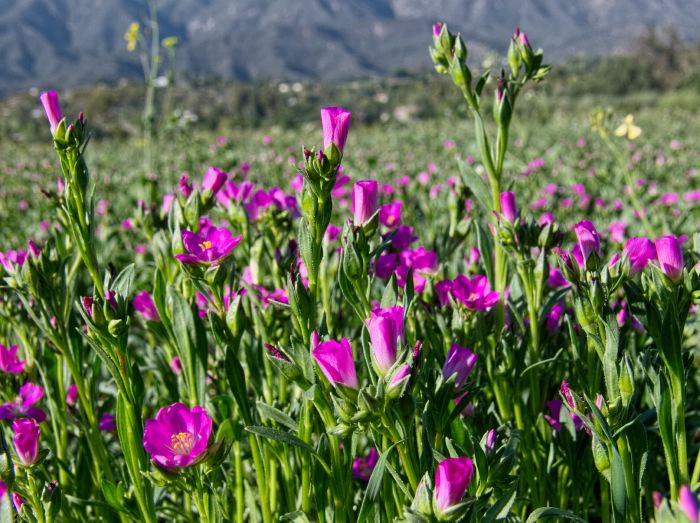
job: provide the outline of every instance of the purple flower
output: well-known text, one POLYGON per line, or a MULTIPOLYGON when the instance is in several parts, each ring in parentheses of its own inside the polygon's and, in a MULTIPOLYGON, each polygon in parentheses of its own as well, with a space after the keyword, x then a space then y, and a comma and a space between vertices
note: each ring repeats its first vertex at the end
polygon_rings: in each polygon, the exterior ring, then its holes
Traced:
POLYGON ((147 291, 143 291, 134 296, 132 303, 134 308, 145 320, 152 321, 161 321, 153 299, 147 291))
POLYGON ((8 272, 12 272, 14 269, 14 265, 21 266, 23 265, 27 255, 27 252, 23 250, 12 250, 4 252, 5 253, 0 252, 0 262, 6 270, 8 272))
POLYGON ((655 240, 655 246, 658 263, 662 271, 675 283, 681 282, 683 276, 684 260, 681 243, 677 237, 672 235, 668 235, 655 240))
POLYGON ((437 467, 435 475, 435 482, 434 499, 437 511, 442 514, 461 501, 471 481, 473 470, 473 463, 468 457, 459 457, 457 458, 448 458, 440 462, 437 467))
POLYGON ((419 238, 413 234, 413 227, 405 225, 400 225, 395 231, 391 241, 391 247, 399 251, 402 251, 406 249, 414 242, 419 238))
POLYGON ((438 21, 432 27, 434 37, 437 38, 439 37, 442 30, 442 26, 443 26, 442 22, 438 21))
POLYGON ((187 467, 195 462, 198 457, 206 450, 212 427, 212 421, 206 410, 199 406, 195 406, 191 409, 182 403, 175 403, 159 410, 155 419, 146 419, 143 440, 143 444, 145 449, 150 455, 154 463, 168 469, 187 467))
POLYGON ((327 150, 333 142, 342 154, 349 130, 351 112, 339 107, 325 107, 320 110, 323 133, 324 147, 327 150))
POLYGON ((485 445, 485 450, 488 455, 493 449, 495 444, 496 434, 496 430, 492 428, 488 432, 486 436, 485 445))
POLYGON ((557 331, 559 327, 561 319, 563 315, 564 311, 564 306, 562 302, 558 302, 551 308, 547 316, 546 321, 546 326, 549 332, 553 332, 557 331))
POLYGON ((27 360, 19 360, 17 357, 18 346, 12 346, 7 348, 0 343, 0 371, 10 374, 17 374, 23 372, 27 360))
POLYGON ((581 253, 584 265, 593 252, 600 256, 601 252, 600 237, 593 223, 587 220, 583 220, 575 224, 574 228, 577 238, 577 244, 581 253))
POLYGON ((44 411, 37 407, 32 406, 42 398, 44 392, 42 387, 27 381, 20 389, 19 394, 14 401, 0 405, 0 419, 14 420, 23 417, 29 417, 34 419, 40 423, 46 419, 46 415, 44 411))
POLYGON ((66 404, 70 407, 72 407, 75 405, 78 395, 78 390, 76 384, 71 384, 68 388, 65 400, 66 404))
POLYGON ((225 182, 227 177, 227 173, 217 168, 213 167, 209 167, 204 176, 202 182, 202 187, 203 191, 211 191, 212 194, 216 194, 221 188, 225 182))
POLYGON ((443 376, 446 380, 456 374, 455 388, 460 388, 469 376, 478 359, 478 355, 468 349, 457 344, 453 343, 448 353, 442 369, 443 376))
POLYGON ((501 214, 505 220, 509 223, 513 224, 518 218, 518 211, 517 207, 515 194, 512 192, 500 192, 500 198, 501 214))
POLYGON ((403 307, 395 306, 396 307, 381 309, 376 309, 372 311, 370 317, 366 322, 370 337, 372 361, 376 370, 379 375, 384 376, 396 362, 398 338, 403 338, 404 332, 404 312, 403 307))
POLYGON ((359 384, 353 359, 352 349, 347 338, 343 338, 340 342, 333 340, 318 343, 318 336, 314 335, 312 356, 327 379, 335 388, 338 384, 353 389, 359 389, 359 384))
POLYGON ((182 240, 185 248, 189 254, 176 254, 175 258, 184 263, 189 265, 206 264, 218 265, 238 244, 241 240, 242 236, 233 237, 227 229, 223 228, 211 228, 200 235, 187 230, 182 231, 182 240))
POLYGON ((680 508, 689 520, 693 523, 698 523, 699 518, 697 498, 688 485, 682 485, 679 492, 678 504, 680 508))
POLYGON ((449 295, 452 289, 452 281, 446 279, 438 282, 434 285, 434 289, 438 299, 438 302, 442 308, 443 307, 449 304, 449 295))
POLYGON ((395 228, 401 221, 401 213, 403 202, 401 201, 397 201, 392 203, 381 206, 379 217, 380 223, 391 229, 395 228))
POLYGON ((181 194, 184 198, 188 198, 192 192, 192 187, 189 183, 187 175, 183 174, 179 181, 178 189, 181 194))
POLYGON ((52 134, 54 133, 63 117, 60 106, 58 95, 56 91, 49 91, 41 94, 40 99, 49 122, 52 134))
POLYGON ((354 224, 357 226, 367 224, 377 210, 378 204, 378 182, 371 180, 364 180, 356 182, 353 188, 352 199, 352 208, 354 216, 354 224))
POLYGON ((545 402, 552 416, 544 414, 545 418, 556 432, 559 432, 562 428, 560 420, 560 414, 563 403, 561 400, 556 399, 545 402))
POLYGON ((379 256, 376 262, 375 268, 375 272, 378 277, 384 279, 388 279, 393 273, 397 268, 399 264, 399 259, 397 254, 393 253, 387 253, 379 256))
POLYGON ((565 287, 569 285, 569 283, 564 276, 560 270, 556 267, 550 265, 549 276, 548 274, 547 283, 548 285, 553 288, 565 287))
POLYGON ((623 254, 626 254, 629 260, 630 268, 630 273, 633 275, 639 272, 647 265, 649 261, 656 259, 657 256, 655 247, 651 240, 641 237, 643 238, 631 238, 626 242, 623 250, 623 254))
POLYGON ((476 275, 471 279, 464 275, 459 275, 453 282, 451 291, 454 298, 464 304, 468 309, 475 310, 486 310, 494 306, 498 302, 500 295, 497 291, 491 291, 487 278, 482 275, 476 275))
POLYGON ((379 454, 375 448, 371 448, 366 457, 358 457, 353 461, 352 470, 353 479, 354 478, 366 483, 369 479, 379 459, 379 454))
POLYGON ((609 224, 608 229, 610 236, 611 241, 615 243, 621 243, 624 241, 625 233, 627 226, 624 222, 620 221, 616 221, 609 224))
POLYGON ((105 413, 99 421, 98 425, 100 430, 106 432, 111 432, 116 431, 117 427, 116 426, 116 417, 109 413, 105 413))
POLYGON ((21 418, 14 421, 12 425, 15 434, 13 440, 15 451, 21 463, 26 466, 31 466, 36 462, 38 454, 38 445, 40 433, 40 426, 33 418, 21 418))

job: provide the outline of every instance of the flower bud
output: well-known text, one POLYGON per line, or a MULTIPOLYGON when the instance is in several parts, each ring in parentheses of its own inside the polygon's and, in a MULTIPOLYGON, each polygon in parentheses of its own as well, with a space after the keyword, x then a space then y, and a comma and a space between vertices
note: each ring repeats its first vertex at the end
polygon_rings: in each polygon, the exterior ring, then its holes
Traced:
POLYGON ((38 455, 38 444, 40 433, 40 426, 33 418, 20 418, 13 422, 12 427, 15 433, 13 440, 15 451, 21 463, 26 466, 31 466, 36 462, 38 455))
POLYGON ((625 354, 620 364, 621 366, 618 379, 618 385, 623 405, 628 405, 634 393, 635 384, 634 373, 629 356, 625 354))
POLYGON ((312 351, 312 356, 331 385, 335 387, 339 384, 357 390, 359 386, 351 347, 347 338, 343 338, 340 342, 334 340, 318 343, 317 339, 314 347, 312 351))
POLYGON ((54 134, 59 124, 63 117, 60 106, 58 95, 56 91, 49 91, 41 94, 40 99, 49 122, 52 134, 54 134))
POLYGON ((437 514, 439 516, 461 501, 471 481, 473 470, 473 464, 470 458, 464 457, 458 457, 456 458, 448 458, 440 462, 437 467, 435 474, 435 488, 433 497, 437 514))
POLYGON ((477 355, 468 349, 457 344, 453 343, 448 353, 442 369, 444 379, 448 380, 451 376, 456 375, 455 388, 460 388, 470 374, 478 359, 477 355))
POLYGON ((515 194, 512 192, 501 192, 500 195, 501 215, 507 222, 513 224, 518 218, 518 211, 517 207, 515 194))
POLYGON ((323 132, 324 148, 328 149, 332 143, 336 146, 340 153, 342 153, 345 145, 349 129, 351 112, 339 107, 323 107, 320 112, 323 132))
POLYGON ((592 253, 596 253, 599 257, 601 253, 600 237, 593 223, 587 220, 583 220, 575 224, 574 228, 577 238, 577 243, 582 257, 583 263, 581 264, 582 268, 587 266, 587 261, 592 253))
POLYGON ((655 240, 655 246, 657 258, 659 266, 665 275, 669 277, 675 284, 679 283, 683 278, 684 258, 681 243, 677 237, 672 235, 668 235, 655 240))
POLYGON ((641 271, 648 263, 650 261, 656 259, 657 256, 654 244, 647 238, 630 238, 625 244, 622 254, 627 256, 629 263, 629 274, 634 275, 641 271))
POLYGON ((227 173, 217 168, 213 167, 209 167, 203 178, 202 183, 202 191, 211 191, 212 194, 216 194, 221 188, 225 182, 227 177, 227 173))
POLYGON ((354 218, 354 225, 359 226, 368 223, 378 208, 378 197, 379 191, 378 182, 371 180, 363 180, 355 183, 352 195, 352 207, 354 218))
POLYGON ((689 520, 693 523, 698 523, 699 519, 699 515, 697 499, 696 495, 693 492, 688 485, 682 485, 679 492, 678 504, 680 508, 689 520))

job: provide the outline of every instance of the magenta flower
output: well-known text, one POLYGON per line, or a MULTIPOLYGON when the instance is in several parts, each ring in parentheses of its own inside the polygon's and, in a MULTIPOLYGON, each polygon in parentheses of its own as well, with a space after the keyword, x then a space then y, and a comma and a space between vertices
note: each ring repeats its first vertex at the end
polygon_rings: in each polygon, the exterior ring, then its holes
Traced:
POLYGON ((434 286, 434 290, 438 299, 438 302, 441 307, 443 307, 449 304, 449 295, 452 289, 452 281, 447 279, 437 282, 434 286))
POLYGON ((351 112, 339 107, 325 107, 320 110, 323 133, 324 147, 327 150, 333 142, 342 154, 349 130, 351 112))
POLYGON ((442 26, 443 26, 442 22, 438 21, 432 27, 434 37, 437 38, 439 37, 442 30, 442 26))
POLYGON ((625 244, 622 254, 626 254, 629 260, 630 268, 630 273, 634 275, 641 271, 649 262, 657 258, 656 250, 654 244, 647 238, 630 238, 625 244))
POLYGON ((353 359, 352 349, 347 338, 343 338, 340 342, 333 340, 318 343, 318 336, 314 333, 312 356, 318 365, 324 375, 332 386, 341 385, 353 389, 359 389, 359 384, 353 359))
POLYGON ((7 349, 4 345, 0 344, 0 371, 10 374, 17 374, 23 372, 27 360, 19 360, 17 357, 18 346, 12 346, 7 349))
POLYGON ((65 400, 66 404, 70 407, 72 407, 75 405, 78 395, 78 390, 76 384, 71 384, 68 388, 65 400))
POLYGON ((501 214, 505 220, 509 223, 513 224, 518 218, 518 212, 515 194, 512 192, 501 192, 500 196, 501 214))
POLYGON ((15 434, 13 440, 15 451, 21 463, 26 466, 31 466, 36 462, 38 454, 38 445, 40 433, 40 426, 33 418, 21 418, 14 421, 12 425, 15 434))
POLYGON ((469 309, 474 310, 486 310, 494 306, 498 302, 500 295, 497 291, 491 291, 487 278, 482 275, 475 275, 470 279, 464 275, 459 275, 453 282, 451 291, 454 298, 460 302, 469 309))
POLYGON ((395 306, 396 307, 381 309, 376 309, 372 311, 370 317, 366 322, 370 338, 372 361, 376 370, 379 375, 384 376, 389 371, 396 361, 398 342, 398 338, 403 338, 404 332, 404 312, 403 307, 395 306))
POLYGON ((376 261, 375 268, 375 272, 378 277, 384 279, 389 279, 399 265, 399 258, 397 254, 393 253, 381 254, 376 261))
POLYGON ((678 504, 680 508, 689 520, 693 523, 698 523, 699 517, 697 498, 688 485, 682 485, 679 492, 678 504))
POLYGON ((147 291, 143 291, 134 296, 132 303, 134 308, 145 320, 152 321, 161 321, 153 299, 147 291))
POLYGON ((26 382, 20 389, 19 394, 14 401, 0 405, 0 419, 13 420, 24 417, 29 417, 34 419, 40 423, 46 419, 46 413, 38 407, 33 407, 43 396, 43 388, 30 382, 26 382))
POLYGON ((658 263, 662 271, 675 283, 679 283, 683 277, 684 260, 681 242, 676 236, 668 235, 655 240, 655 247, 658 263))
POLYGON ((464 495, 471 481, 473 472, 473 463, 468 457, 459 457, 457 458, 448 458, 440 462, 437 467, 435 474, 435 481, 434 500, 437 511, 441 514, 460 502, 464 495))
POLYGON ((378 182, 371 180, 364 180, 356 182, 353 188, 352 199, 352 209, 354 217, 354 224, 357 226, 367 224, 377 210, 378 204, 378 182))
POLYGON ((391 244, 392 248, 398 251, 402 251, 406 249, 414 242, 419 238, 413 234, 413 227, 405 225, 400 225, 394 232, 391 240, 391 244))
POLYGON ((392 229, 399 225, 401 221, 401 213, 403 202, 401 201, 397 201, 392 203, 381 206, 379 217, 380 223, 391 229, 392 229))
POLYGON ((202 182, 202 191, 211 191, 212 194, 217 194, 227 179, 227 173, 215 167, 209 167, 204 176, 202 182))
POLYGON ((41 94, 40 99, 49 122, 52 134, 54 133, 60 122, 63 118, 58 95, 56 91, 49 91, 41 94))
POLYGON ((186 174, 183 174, 179 180, 178 189, 181 194, 184 198, 188 198, 191 194, 193 189, 190 183, 186 174))
POLYGON ((98 426, 101 431, 108 432, 112 432, 117 430, 116 421, 116 417, 110 413, 106 413, 99 419, 98 426))
POLYGON ((468 349, 457 344, 453 343, 448 353, 442 369, 443 376, 446 380, 456 374, 455 388, 460 388, 466 380, 472 371, 478 359, 478 355, 468 349))
POLYGON ((610 240, 615 243, 621 243, 624 241, 625 233, 627 226, 624 222, 620 221, 609 223, 608 227, 608 231, 610 234, 610 240))
POLYGON ((0 252, 0 264, 5 268, 7 272, 12 272, 14 269, 15 264, 20 267, 24 264, 27 254, 26 250, 11 250, 4 252, 0 252))
POLYGON ((575 224, 574 228, 577 238, 577 244, 581 253, 584 265, 594 251, 599 257, 601 253, 600 237, 593 223, 587 220, 583 220, 575 224))
POLYGON ((563 403, 561 400, 556 399, 545 402, 552 416, 545 414, 544 417, 556 432, 560 431, 562 427, 560 420, 560 414, 563 403))
POLYGON ((379 455, 375 448, 371 448, 366 457, 358 457, 353 461, 352 470, 353 479, 354 478, 366 483, 369 479, 378 461, 379 455))
POLYGON ((182 237, 183 245, 189 254, 176 254, 175 258, 184 263, 190 265, 205 264, 218 265, 238 244, 243 239, 241 235, 233 237, 227 229, 223 228, 211 228, 200 235, 187 230, 182 231, 182 237))
POLYGON ((154 463, 167 469, 181 468, 189 466, 206 450, 211 433, 212 425, 212 420, 205 409, 199 406, 195 406, 191 409, 182 403, 175 403, 159 410, 155 419, 146 419, 143 440, 143 444, 145 449, 150 455, 154 463))
POLYGON ((564 312, 564 305, 562 302, 558 302, 552 307, 547 315, 546 320, 546 326, 549 332, 555 332, 559 329, 560 322, 564 312))

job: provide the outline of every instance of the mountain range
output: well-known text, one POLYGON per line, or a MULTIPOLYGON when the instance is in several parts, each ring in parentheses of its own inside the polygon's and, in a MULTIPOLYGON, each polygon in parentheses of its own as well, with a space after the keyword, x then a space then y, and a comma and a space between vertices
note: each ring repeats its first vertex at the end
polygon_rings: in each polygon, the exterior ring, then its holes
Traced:
MULTIPOLYGON (((291 80, 339 80, 392 74, 400 70, 417 71, 431 67, 427 49, 431 42, 431 26, 437 19, 462 32, 472 55, 481 56, 490 51, 504 51, 516 25, 526 31, 534 47, 543 47, 547 61, 559 61, 570 55, 619 53, 646 27, 674 27, 685 42, 700 38, 700 0, 209 0, 157 0, 160 35, 178 37, 176 68, 189 76, 246 80, 286 79, 291 80)), ((127 52, 124 34, 132 21, 148 24, 147 0, 0 0, 0 95, 7 95, 31 88, 68 87, 123 80, 138 81, 143 75, 138 54, 127 52)))

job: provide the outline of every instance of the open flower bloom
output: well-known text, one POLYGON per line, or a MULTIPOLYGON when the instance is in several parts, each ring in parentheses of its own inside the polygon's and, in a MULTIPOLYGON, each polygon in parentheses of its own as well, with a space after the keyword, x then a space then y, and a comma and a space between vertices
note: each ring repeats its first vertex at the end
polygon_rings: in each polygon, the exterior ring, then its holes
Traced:
POLYGON ((683 277, 684 260, 681 242, 676 236, 668 235, 655 240, 655 247, 658 263, 661 269, 674 283, 678 283, 683 277))
POLYGON ((400 225, 395 231, 393 236, 391 240, 391 244, 392 248, 398 251, 402 251, 406 249, 414 242, 419 238, 413 234, 413 226, 400 225))
POLYGON ((339 107, 325 107, 320 110, 323 133, 324 147, 326 150, 333 142, 342 154, 348 134, 350 122, 351 112, 339 107))
POLYGON ((24 263, 27 256, 27 251, 23 250, 12 250, 4 252, 0 252, 0 264, 5 268, 7 272, 14 272, 14 265, 21 267, 24 263))
POLYGON ((145 320, 154 321, 161 321, 153 299, 147 291, 143 291, 134 296, 132 303, 135 309, 145 320))
POLYGON ((453 343, 448 353, 442 369, 443 377, 448 380, 453 374, 457 374, 455 385, 456 388, 460 388, 471 372, 479 357, 467 348, 461 346, 455 343, 453 343))
POLYGON ((100 430, 106 432, 112 432, 117 430, 116 422, 116 418, 113 414, 105 413, 100 419, 98 425, 100 430))
POLYGON ((500 295, 497 291, 491 291, 488 280, 484 275, 475 275, 470 279, 464 275, 459 275, 453 282, 451 292, 453 297, 471 310, 486 310, 496 305, 499 299, 500 295))
POLYGON ((17 359, 18 346, 12 346, 8 348, 0 344, 0 371, 11 374, 17 374, 23 372, 26 361, 17 359))
POLYGON ((583 262, 581 264, 583 267, 590 256, 593 252, 600 256, 601 250, 600 237, 593 223, 588 220, 583 220, 575 224, 574 228, 577 238, 577 242, 583 262))
POLYGON ((448 458, 440 462, 437 467, 435 474, 435 479, 434 500, 436 509, 439 513, 443 513, 461 501, 471 481, 473 472, 473 464, 470 458, 464 457, 448 458))
POLYGON ((319 343, 316 334, 313 345, 312 356, 327 379, 334 387, 339 384, 352 389, 359 389, 359 384, 357 376, 351 347, 347 338, 343 338, 340 342, 331 340, 319 343))
POLYGON ((200 235, 187 230, 182 231, 182 238, 183 244, 188 253, 186 254, 176 254, 175 258, 184 263, 189 265, 206 264, 218 265, 238 244, 241 240, 242 236, 233 237, 227 229, 223 228, 211 228, 200 235))
POLYGON ((14 421, 12 425, 15 434, 13 440, 15 451, 19 459, 23 465, 28 466, 32 465, 36 462, 38 454, 38 445, 40 433, 40 426, 33 418, 21 418, 14 421))
POLYGON ((30 382, 23 385, 20 389, 19 394, 14 401, 0 405, 0 419, 12 420, 24 417, 29 417, 34 419, 40 423, 46 419, 46 414, 42 409, 32 406, 36 403, 43 397, 43 388, 30 382))
POLYGON ((393 229, 399 225, 401 221, 401 213, 403 202, 401 201, 395 201, 395 202, 381 206, 380 210, 379 219, 381 224, 391 229, 393 229))
POLYGON ((648 263, 650 261, 656 259, 656 250, 654 244, 647 238, 630 238, 626 243, 622 254, 626 254, 629 260, 630 270, 630 274, 635 274, 641 271, 648 263))
POLYGON ((186 467, 194 463, 199 456, 206 450, 212 427, 212 421, 206 410, 199 406, 195 406, 191 409, 182 403, 176 403, 158 410, 156 418, 146 420, 143 438, 143 444, 145 449, 150 455, 153 462, 167 469, 180 468, 186 467))
POLYGON ((379 454, 375 448, 371 448, 366 457, 358 457, 353 461, 352 470, 353 479, 354 478, 364 482, 368 481, 379 459, 379 454))

